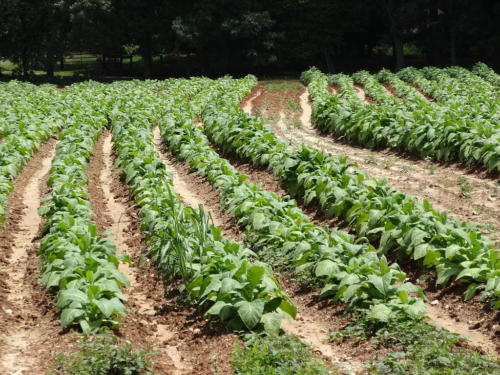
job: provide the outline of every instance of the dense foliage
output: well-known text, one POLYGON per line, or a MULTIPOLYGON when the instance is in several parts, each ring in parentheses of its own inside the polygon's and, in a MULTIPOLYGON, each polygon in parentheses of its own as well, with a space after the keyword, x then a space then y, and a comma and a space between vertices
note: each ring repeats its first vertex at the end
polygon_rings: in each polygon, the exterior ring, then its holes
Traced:
POLYGON ((222 0, 181 2, 172 0, 3 0, 0 5, 0 59, 8 59, 16 64, 15 70, 25 75, 41 69, 51 76, 59 65, 64 65, 64 58, 80 51, 100 57, 90 73, 104 75, 155 74, 169 72, 184 74, 242 73, 250 69, 270 72, 303 70, 312 65, 319 65, 331 71, 348 70, 364 67, 403 67, 407 59, 424 64, 467 64, 476 59, 498 64, 499 24, 500 5, 495 1, 442 0, 438 1, 420 0, 347 1, 343 0, 222 0), (141 64, 132 65, 133 55, 141 55, 141 64), (130 66, 122 61, 131 58, 130 66))
MULTIPOLYGON (((339 217, 352 227, 360 238, 366 237, 378 250, 380 255, 397 252, 398 256, 419 261, 424 267, 436 269, 438 285, 445 285, 456 279, 470 284, 465 297, 470 298, 479 290, 484 290, 483 297, 497 301, 500 294, 500 262, 498 249, 494 249, 492 241, 469 224, 448 218, 446 214, 436 211, 428 201, 420 202, 414 197, 392 188, 384 181, 370 178, 365 171, 354 169, 345 157, 335 156, 304 146, 297 151, 278 138, 262 120, 245 114, 242 109, 223 100, 209 104, 203 114, 204 130, 211 140, 225 152, 250 162, 257 166, 266 166, 282 181, 283 185, 291 195, 301 197, 306 204, 315 204, 329 217, 339 217)), ((318 117, 324 116, 319 110, 324 96, 312 96, 320 103, 313 103, 318 117)), ((326 92, 328 102, 338 99, 326 92)), ((316 90, 314 81, 311 86, 312 91, 316 90)))
POLYGON ((125 182, 130 186, 131 192, 140 209, 142 228, 148 238, 150 256, 166 280, 180 279, 183 291, 193 303, 209 317, 221 321, 230 330, 264 330, 275 333, 279 332, 281 316, 295 317, 295 307, 281 289, 268 264, 254 260, 255 254, 240 244, 221 236, 221 229, 214 226, 209 216, 202 207, 189 207, 182 203, 180 197, 174 192, 172 178, 153 146, 151 127, 160 112, 169 117, 185 109, 187 114, 192 113, 196 104, 190 105, 189 96, 195 104, 198 98, 205 98, 215 91, 230 89, 240 82, 227 79, 212 81, 204 79, 193 79, 189 81, 180 80, 169 82, 165 88, 159 83, 155 89, 168 91, 168 97, 163 95, 165 101, 160 101, 152 95, 154 87, 151 83, 142 87, 134 83, 120 85, 121 89, 134 88, 132 95, 123 97, 117 101, 111 115, 113 137, 118 155, 117 165, 122 168, 125 182), (182 107, 177 103, 185 103, 182 107))
MULTIPOLYGON (((377 76, 380 81, 390 84, 395 90, 395 94, 405 98, 405 100, 394 99, 382 105, 367 105, 358 98, 353 87, 353 80, 347 75, 339 74, 328 77, 314 68, 302 74, 302 81, 308 85, 313 102, 313 124, 325 131, 342 135, 354 142, 371 148, 388 147, 418 155, 423 158, 429 157, 444 161, 459 161, 469 164, 479 164, 491 171, 500 171, 500 129, 497 124, 498 116, 496 98, 492 98, 478 102, 472 99, 467 102, 439 103, 433 103, 424 99, 411 87, 406 85, 395 75, 387 71, 381 71, 377 76), (340 95, 331 95, 328 90, 328 84, 337 86, 340 95)), ((488 91, 487 87, 479 90, 483 92, 488 91)), ((476 95, 471 88, 471 96, 476 95)))
POLYGON ((71 86, 66 92, 64 103, 70 114, 65 120, 65 128, 60 134, 48 181, 51 190, 39 210, 45 219, 39 251, 42 259, 42 270, 41 281, 45 288, 56 293, 56 305, 61 311, 61 323, 64 328, 77 322, 84 333, 97 331, 104 325, 115 329, 118 325, 117 316, 125 316, 125 307, 123 303, 127 298, 121 293, 121 287, 129 285, 125 275, 118 271, 119 261, 125 258, 116 254, 114 242, 98 233, 97 226, 92 220, 94 214, 88 198, 87 185, 88 179, 86 174, 87 162, 94 148, 94 143, 106 124, 106 116, 100 109, 106 106, 106 91, 101 85, 90 83, 71 86))
POLYGON ((0 140, 0 226, 5 217, 5 211, 8 197, 13 187, 13 180, 19 173, 21 169, 42 144, 46 140, 63 126, 63 117, 60 112, 62 109, 60 99, 56 94, 55 88, 48 86, 37 86, 14 81, 7 83, 0 83, 0 90, 0 140))

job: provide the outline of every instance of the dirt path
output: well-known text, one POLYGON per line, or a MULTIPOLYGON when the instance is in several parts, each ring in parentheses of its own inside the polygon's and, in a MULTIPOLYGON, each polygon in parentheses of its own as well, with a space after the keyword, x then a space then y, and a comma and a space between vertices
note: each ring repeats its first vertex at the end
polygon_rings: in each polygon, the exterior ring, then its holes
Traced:
POLYGON ((364 89, 363 86, 359 85, 354 85, 355 90, 358 97, 360 99, 365 103, 368 104, 375 104, 375 101, 368 97, 367 97, 364 89))
POLYGON ((352 375, 361 374, 365 363, 377 356, 372 348, 367 345, 362 349, 353 347, 350 343, 335 343, 330 340, 330 334, 334 331, 341 329, 345 320, 336 318, 337 309, 334 305, 330 305, 325 301, 317 301, 317 291, 303 292, 292 284, 288 285, 287 281, 282 278, 281 283, 297 307, 299 312, 295 320, 283 320, 282 325, 283 331, 289 334, 293 334, 313 348, 316 354, 321 356, 326 362, 340 369, 343 373, 352 375))
POLYGON ((471 344, 481 349, 493 357, 498 357, 500 353, 500 341, 493 331, 491 330, 487 333, 478 330, 482 322, 482 319, 467 321, 457 319, 451 316, 449 310, 442 307, 442 304, 437 305, 427 304, 427 312, 430 320, 442 327, 453 333, 459 334, 468 338, 471 344))
POLYGON ((220 358, 222 374, 229 374, 228 356, 234 341, 229 335, 218 333, 192 309, 183 306, 178 300, 177 285, 164 285, 160 276, 156 273, 147 256, 147 245, 140 228, 137 209, 131 201, 128 188, 120 180, 120 171, 113 168, 115 157, 112 146, 112 138, 110 133, 106 130, 97 142, 93 155, 89 163, 89 189, 90 197, 100 230, 113 232, 112 238, 117 248, 117 252, 130 256, 131 264, 121 264, 119 269, 128 276, 131 286, 123 291, 128 298, 127 305, 129 310, 118 334, 121 340, 131 342, 139 346, 148 347, 157 354, 153 357, 156 372, 175 375, 201 374, 206 375, 211 374, 211 362, 204 355, 208 353, 215 358, 220 358))
POLYGON ((51 139, 44 144, 23 169, 20 176, 16 179, 13 192, 9 200, 9 209, 8 218, 0 232, 0 245, 2 261, 0 265, 1 291, 0 332, 1 332, 0 373, 8 375, 27 373, 43 373, 46 363, 46 359, 51 357, 53 351, 68 344, 62 339, 57 312, 39 283, 39 257, 37 253, 39 244, 38 231, 43 219, 36 213, 46 189, 46 180, 55 151, 56 139, 51 139))
MULTIPOLYGON (((500 185, 498 180, 487 176, 485 172, 475 171, 467 171, 458 164, 450 165, 442 165, 428 161, 406 159, 388 150, 378 151, 373 151, 344 143, 328 135, 321 134, 312 126, 310 121, 311 107, 306 89, 300 95, 300 103, 302 110, 300 127, 286 128, 282 127, 283 121, 274 123, 277 135, 292 142, 297 141, 337 155, 347 155, 351 161, 355 162, 372 176, 378 178, 386 178, 391 186, 402 190, 419 198, 428 200, 439 210, 452 211, 450 215, 470 222, 479 222, 485 224, 487 229, 497 231, 489 236, 495 241, 500 241, 500 185)), ((254 112, 256 108, 252 108, 248 113, 254 112)))

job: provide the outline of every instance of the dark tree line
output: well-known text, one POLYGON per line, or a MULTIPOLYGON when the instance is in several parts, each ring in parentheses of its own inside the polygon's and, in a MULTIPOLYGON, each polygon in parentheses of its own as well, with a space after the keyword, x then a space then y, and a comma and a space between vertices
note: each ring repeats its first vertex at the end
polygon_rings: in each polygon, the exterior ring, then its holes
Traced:
POLYGON ((63 65, 65 55, 75 51, 84 51, 99 56, 103 71, 111 69, 106 64, 117 58, 123 66, 132 55, 142 56, 142 74, 149 77, 160 69, 168 69, 168 59, 180 58, 185 69, 181 74, 206 74, 235 73, 251 71, 272 73, 286 71, 295 72, 314 64, 331 71, 387 66, 398 69, 408 64, 456 64, 482 60, 494 66, 500 61, 500 1, 490 0, 210 0, 0 0, 0 59, 7 59, 16 63, 24 75, 35 69, 41 69, 52 75, 57 64, 63 65))

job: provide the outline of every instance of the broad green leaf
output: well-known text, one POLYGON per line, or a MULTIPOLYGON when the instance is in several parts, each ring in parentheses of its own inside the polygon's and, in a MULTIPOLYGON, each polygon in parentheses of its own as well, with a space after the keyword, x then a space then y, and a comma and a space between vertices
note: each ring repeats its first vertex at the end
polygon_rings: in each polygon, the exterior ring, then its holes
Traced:
POLYGON ((238 314, 241 319, 245 325, 249 330, 253 329, 260 321, 264 310, 264 302, 261 300, 256 300, 251 302, 245 301, 240 302, 236 304, 238 314))
POLYGON ((283 299, 279 307, 280 309, 281 310, 289 315, 293 318, 295 319, 297 312, 296 306, 286 299, 283 299))
POLYGON ((84 310, 71 308, 67 308, 62 310, 61 315, 61 326, 66 327, 70 325, 76 321, 85 314, 84 310))
POLYGON ((370 319, 383 322, 387 322, 390 320, 391 314, 391 309, 385 305, 383 304, 377 304, 373 306, 368 310, 367 317, 370 319))
POLYGON ((332 261, 328 259, 322 261, 320 261, 317 266, 315 272, 316 276, 320 277, 323 276, 330 276, 336 269, 336 264, 332 261))
POLYGON ((273 313, 267 313, 263 314, 261 319, 264 326, 264 329, 267 333, 276 335, 279 334, 280 330, 281 322, 281 317, 279 313, 271 312, 273 313))
POLYGON ((259 284, 264 276, 265 272, 265 267, 263 266, 253 265, 248 269, 247 273, 247 277, 249 281, 250 281, 252 285, 256 285, 259 284))

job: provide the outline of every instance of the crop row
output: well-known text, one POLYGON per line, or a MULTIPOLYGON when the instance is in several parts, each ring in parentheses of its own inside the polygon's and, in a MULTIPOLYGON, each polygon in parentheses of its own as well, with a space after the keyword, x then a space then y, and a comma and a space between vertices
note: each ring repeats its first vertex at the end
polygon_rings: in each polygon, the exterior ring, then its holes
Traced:
MULTIPOLYGON (((313 124, 325 131, 344 135, 350 140, 371 147, 389 147, 419 155, 423 158, 430 157, 444 161, 459 160, 469 164, 482 164, 491 171, 500 171, 500 129, 487 122, 472 122, 464 118, 459 118, 455 107, 437 106, 420 98, 412 103, 394 101, 392 105, 365 105, 347 89, 342 88, 353 85, 350 77, 343 75, 335 75, 328 78, 316 69, 312 69, 302 74, 302 80, 308 85, 313 102, 313 124), (328 92, 328 83, 340 86, 340 95, 334 96, 328 92)), ((402 82, 390 72, 383 75, 391 79, 391 85, 397 89, 404 86, 408 89, 415 90, 402 82), (400 85, 395 84, 396 79, 400 81, 400 85)))
POLYGON ((7 83, 0 83, 0 139, 20 127, 24 127, 31 122, 38 122, 40 117, 41 112, 48 114, 56 103, 57 93, 54 86, 46 85, 37 86, 32 84, 15 81, 11 81, 7 83))
POLYGON ((174 191, 171 176, 154 148, 151 127, 158 113, 150 110, 156 107, 167 117, 175 116, 183 110, 193 111, 188 103, 192 101, 194 106, 200 105, 215 92, 222 89, 229 89, 239 81, 223 79, 217 81, 203 80, 179 80, 169 88, 169 95, 162 97, 161 108, 145 88, 138 96, 137 87, 133 96, 123 97, 113 111, 111 117, 114 144, 118 155, 117 166, 121 167, 124 180, 130 187, 131 194, 140 209, 141 227, 147 237, 150 255, 159 272, 169 281, 178 280, 182 285, 181 289, 197 307, 209 317, 220 321, 232 330, 247 330, 264 329, 269 332, 279 332, 281 315, 295 317, 295 307, 281 289, 268 264, 253 260, 255 254, 240 244, 221 235, 221 229, 213 225, 209 216, 202 207, 187 207, 174 191), (144 100, 149 96, 152 100, 144 100))
POLYGON ((423 266, 436 269, 437 275, 437 285, 444 285, 453 280, 461 280, 470 284, 466 297, 470 298, 479 290, 484 290, 484 298, 498 299, 500 295, 500 264, 499 251, 493 248, 492 242, 467 223, 447 218, 446 214, 438 212, 426 201, 420 202, 415 198, 388 186, 385 181, 372 179, 363 171, 354 169, 345 157, 336 157, 302 145, 297 152, 286 143, 278 139, 271 129, 263 123, 261 119, 248 116, 238 107, 228 102, 220 101, 207 108, 203 114, 204 130, 212 142, 217 145, 226 153, 250 162, 256 166, 267 166, 281 181, 286 190, 293 196, 299 197, 307 204, 316 204, 327 217, 338 217, 353 228, 360 238, 365 237, 375 246, 380 254, 397 251, 400 257, 419 260, 423 266))
POLYGON ((0 226, 5 217, 5 211, 8 197, 13 188, 13 180, 20 172, 22 168, 43 143, 63 126, 62 115, 60 114, 61 104, 46 88, 38 88, 31 84, 10 83, 0 85, 2 92, 6 92, 9 98, 1 98, 7 101, 0 106, 0 133, 6 135, 0 143, 0 226), (13 94, 18 87, 24 95, 18 94, 13 94))
MULTIPOLYGON (((343 232, 330 230, 314 225, 300 209, 295 201, 264 190, 257 185, 246 182, 247 176, 241 174, 225 159, 221 158, 211 147, 201 127, 194 124, 195 113, 189 107, 189 103, 178 104, 176 113, 167 113, 159 120, 162 136, 170 151, 179 159, 187 163, 200 175, 205 177, 219 193, 222 209, 234 215, 244 230, 245 242, 261 257, 279 268, 292 272, 306 282, 322 286, 321 296, 346 303, 348 307, 364 310, 370 319, 384 321, 397 316, 422 317, 425 313, 425 306, 421 300, 412 296, 420 290, 410 283, 405 282, 406 276, 396 264, 389 265, 384 255, 379 257, 371 246, 355 243, 352 237, 343 232)), ((203 112, 204 127, 210 126, 210 117, 215 108, 237 105, 256 82, 250 78, 235 90, 226 90, 208 103, 203 112)))
POLYGON ((498 74, 492 69, 485 64, 480 62, 479 62, 474 65, 474 66, 472 70, 473 72, 474 73, 488 82, 497 87, 500 86, 500 75, 498 74))
POLYGON ((443 69, 432 67, 427 67, 420 70, 413 68, 406 68, 397 73, 398 77, 405 81, 417 86, 426 94, 444 104, 448 107, 452 107, 465 115, 468 121, 479 122, 495 127, 500 123, 498 94, 492 86, 486 83, 480 78, 464 68, 454 67, 443 69))
POLYGON ((106 115, 98 110, 99 105, 104 106, 104 94, 98 83, 73 85, 65 94, 64 103, 70 115, 66 117, 64 130, 60 134, 48 181, 51 190, 38 211, 45 219, 39 251, 42 259, 42 283, 47 290, 56 293, 56 305, 61 311, 61 323, 63 328, 78 323, 84 333, 93 332, 104 326, 115 328, 118 324, 116 317, 125 315, 124 296, 121 292, 121 288, 128 285, 128 280, 118 269, 119 261, 127 259, 117 255, 112 241, 99 235, 97 227, 91 219, 94 214, 88 198, 86 168, 96 140, 107 123, 106 115))

